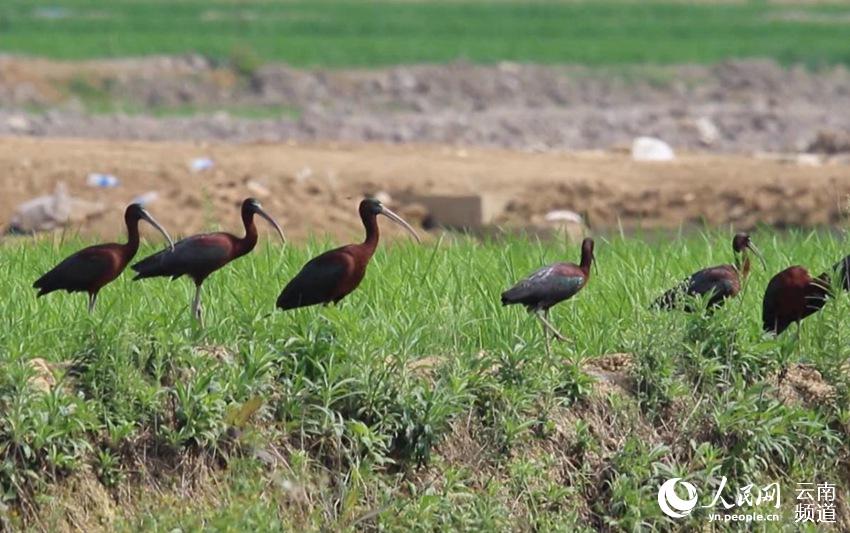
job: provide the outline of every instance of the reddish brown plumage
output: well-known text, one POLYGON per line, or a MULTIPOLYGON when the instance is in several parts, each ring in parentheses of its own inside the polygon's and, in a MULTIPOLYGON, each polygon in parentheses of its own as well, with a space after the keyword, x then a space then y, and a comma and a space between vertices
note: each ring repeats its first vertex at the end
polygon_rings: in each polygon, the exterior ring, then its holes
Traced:
POLYGON ((703 269, 695 273, 662 295, 653 303, 653 307, 659 309, 671 309, 679 307, 684 311, 693 312, 694 308, 690 301, 681 302, 682 296, 699 297, 708 297, 707 304, 709 308, 714 308, 724 303, 726 299, 734 297, 740 292, 743 280, 748 276, 751 266, 747 251, 751 250, 761 258, 760 254, 747 233, 738 233, 733 238, 732 245, 734 254, 734 264, 720 265, 703 269))
POLYGON ((366 270, 379 242, 380 231, 377 221, 377 215, 382 214, 401 224, 418 239, 411 227, 399 217, 375 199, 364 199, 359 206, 359 213, 367 235, 362 243, 343 246, 323 253, 306 263, 299 272, 283 289, 277 300, 277 307, 286 310, 320 304, 337 303, 357 288, 365 276, 366 270))
POLYGON ((32 287, 39 289, 38 297, 60 289, 69 292, 87 292, 89 296, 89 310, 93 309, 99 290, 118 277, 138 251, 140 241, 139 220, 146 220, 160 230, 170 242, 170 237, 140 205, 132 204, 126 209, 124 217, 129 239, 124 244, 110 243, 92 246, 79 251, 67 258, 36 281, 32 287))
POLYGON ((579 265, 567 262, 557 263, 541 268, 506 291, 501 294, 502 305, 522 304, 531 312, 546 311, 556 304, 572 297, 585 287, 590 277, 590 269, 593 259, 594 240, 587 238, 582 243, 581 261, 579 265))
POLYGON ((775 275, 770 281, 766 289, 763 301, 763 330, 780 334, 792 324, 801 320, 820 309, 827 293, 828 289, 821 280, 813 279, 805 268, 798 266, 792 266, 775 275))
POLYGON ((173 249, 167 249, 152 255, 133 265, 132 269, 138 273, 133 280, 155 277, 169 277, 176 279, 184 275, 191 277, 196 284, 196 292, 193 304, 193 314, 199 319, 201 318, 200 301, 200 287, 207 277, 230 262, 249 253, 257 245, 258 235, 254 214, 261 216, 270 222, 284 240, 282 231, 277 223, 264 211, 256 200, 249 198, 243 201, 241 208, 241 217, 246 234, 241 238, 229 233, 221 232, 195 235, 183 239, 174 245, 173 249))

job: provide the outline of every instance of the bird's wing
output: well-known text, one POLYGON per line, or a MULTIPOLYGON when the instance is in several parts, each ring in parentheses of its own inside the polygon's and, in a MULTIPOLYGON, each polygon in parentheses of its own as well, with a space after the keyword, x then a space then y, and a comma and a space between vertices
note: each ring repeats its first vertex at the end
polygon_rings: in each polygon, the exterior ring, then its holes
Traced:
POLYGON ((180 276, 184 274, 222 265, 231 257, 232 247, 232 240, 223 234, 203 234, 192 236, 175 243, 173 251, 168 248, 147 257, 130 267, 138 273, 136 279, 148 277, 163 276, 180 276))
POLYGON ((525 305, 533 305, 544 302, 558 302, 572 297, 583 287, 585 280, 584 276, 575 270, 575 265, 568 264, 564 265, 556 264, 539 269, 503 293, 502 298, 503 303, 521 303, 525 305))
POLYGON ((738 275, 723 265, 723 267, 718 267, 706 268, 692 275, 689 281, 687 291, 689 295, 696 295, 703 296, 711 294, 711 300, 722 299, 736 294, 738 286, 734 277, 738 275))
MULTIPOLYGON (((705 268, 678 283, 655 300, 653 306, 657 308, 670 309, 677 306, 682 296, 710 296, 709 304, 716 304, 726 298, 736 294, 739 286, 734 278, 738 275, 727 265, 715 267, 705 268)), ((686 304, 685 309, 690 311, 690 304, 686 304)))
POLYGON ((284 309, 289 309, 329 302, 335 290, 345 275, 354 269, 354 258, 349 254, 335 250, 321 255, 309 261, 301 270, 285 287, 279 296, 277 302, 277 307, 284 309))
POLYGON ((40 294, 45 294, 52 291, 62 289, 76 291, 87 289, 93 284, 107 275, 114 264, 114 258, 104 244, 86 248, 75 253, 65 259, 52 269, 46 273, 34 283, 33 288, 40 288, 40 294))

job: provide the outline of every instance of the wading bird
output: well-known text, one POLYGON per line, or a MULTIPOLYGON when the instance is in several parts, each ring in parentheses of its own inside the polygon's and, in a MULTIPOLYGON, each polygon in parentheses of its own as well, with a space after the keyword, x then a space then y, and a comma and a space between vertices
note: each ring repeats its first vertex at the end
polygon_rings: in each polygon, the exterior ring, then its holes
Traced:
POLYGON ((418 236, 411 226, 400 217, 375 199, 368 198, 361 201, 358 209, 367 235, 362 243, 348 245, 325 252, 306 263, 300 271, 283 289, 277 300, 277 307, 285 310, 321 304, 337 303, 357 288, 364 277, 368 264, 376 249, 379 239, 378 215, 383 215, 402 226, 413 235, 417 242, 421 242, 418 236))
POLYGON ((131 204, 125 211, 124 217, 129 238, 125 244, 112 243, 97 245, 85 248, 68 257, 34 283, 33 287, 39 290, 38 297, 57 290, 64 290, 70 293, 77 292, 87 292, 89 296, 88 312, 92 312, 95 306, 99 290, 118 277, 137 252, 140 243, 139 220, 145 220, 157 229, 168 241, 171 247, 175 245, 164 228, 139 204, 131 204))
POLYGON ((750 260, 748 254, 748 250, 753 252, 765 266, 764 258, 747 233, 738 233, 733 237, 732 244, 735 263, 716 266, 703 269, 695 273, 662 295, 654 302, 652 307, 656 309, 671 309, 680 307, 687 312, 694 312, 692 302, 681 302, 682 296, 697 297, 708 297, 708 307, 712 308, 723 304, 726 299, 736 296, 740 291, 743 280, 748 276, 750 269, 750 260))
POLYGON ((550 308, 558 303, 574 296, 587 284, 590 276, 590 268, 594 258, 594 240, 585 237, 581 246, 581 260, 580 265, 565 262, 557 263, 541 268, 500 295, 502 305, 522 304, 541 321, 546 342, 547 353, 550 349, 549 334, 562 341, 568 340, 551 323, 548 318, 550 308))
POLYGON ((255 214, 264 218, 273 226, 285 243, 285 238, 282 230, 275 220, 263 210, 259 202, 252 198, 247 198, 241 205, 241 216, 245 231, 245 236, 241 238, 226 232, 220 232, 194 235, 181 240, 169 250, 163 250, 144 259, 131 267, 137 274, 133 280, 155 277, 170 277, 174 280, 184 275, 191 277, 195 281, 196 289, 192 305, 192 314, 203 325, 201 305, 201 287, 203 282, 209 275, 234 260, 250 252, 257 244, 258 234, 254 219, 255 214))
POLYGON ((792 266, 775 275, 770 281, 764 294, 762 315, 764 331, 779 335, 793 323, 797 324, 798 343, 800 331, 800 321, 822 308, 830 291, 829 280, 826 274, 822 274, 819 278, 812 278, 806 269, 800 266, 792 266))

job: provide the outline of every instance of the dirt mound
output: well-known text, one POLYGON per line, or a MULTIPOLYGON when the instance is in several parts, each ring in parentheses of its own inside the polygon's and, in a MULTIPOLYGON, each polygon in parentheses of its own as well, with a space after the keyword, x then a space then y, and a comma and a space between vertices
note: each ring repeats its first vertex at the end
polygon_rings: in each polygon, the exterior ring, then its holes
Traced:
POLYGON ((0 58, 0 133, 156 140, 322 140, 445 143, 540 150, 606 148, 630 142, 636 135, 653 135, 665 139, 679 149, 705 149, 724 152, 785 151, 804 149, 823 128, 850 132, 850 109, 844 104, 850 84, 850 74, 843 66, 814 72, 801 68, 786 69, 771 61, 733 61, 712 66, 632 67, 593 69, 577 66, 540 66, 505 63, 489 67, 463 63, 409 66, 366 70, 307 70, 272 64, 250 72, 236 72, 197 55, 67 63, 7 56, 0 58))
POLYGON ((598 394, 602 396, 612 393, 616 393, 624 395, 629 394, 634 390, 634 384, 630 372, 633 365, 633 355, 628 353, 616 353, 595 357, 585 362, 584 372, 596 379, 594 390, 598 394))
POLYGON ((793 364, 786 372, 784 378, 778 382, 777 394, 782 401, 787 403, 809 405, 818 405, 828 403, 834 400, 837 394, 835 388, 824 380, 819 371, 809 365, 801 364, 793 364))

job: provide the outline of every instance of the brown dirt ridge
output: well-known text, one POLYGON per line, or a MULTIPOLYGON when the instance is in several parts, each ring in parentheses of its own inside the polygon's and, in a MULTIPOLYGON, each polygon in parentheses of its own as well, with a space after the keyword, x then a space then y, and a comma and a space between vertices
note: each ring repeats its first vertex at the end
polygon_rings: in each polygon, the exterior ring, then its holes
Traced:
MULTIPOLYGON (((0 226, 6 226, 19 203, 53 190, 62 181, 73 196, 106 204, 107 212, 69 230, 85 235, 117 238, 121 210, 136 196, 154 190, 160 197, 149 208, 176 235, 220 227, 239 231, 238 204, 246 196, 257 196, 295 241, 326 233, 338 239, 359 238, 363 232, 355 208, 361 196, 383 192, 399 198, 412 191, 418 194, 480 194, 503 198, 505 208, 494 222, 503 227, 528 227, 550 209, 570 209, 585 215, 593 230, 618 228, 675 228, 689 223, 731 224, 744 230, 760 223, 782 226, 815 226, 841 223, 850 185, 850 164, 801 165, 780 160, 684 153, 675 162, 639 164, 623 153, 595 152, 565 153, 530 153, 488 148, 457 148, 433 145, 395 145, 372 143, 170 143, 0 137, 0 226), (85 184, 89 172, 113 173, 122 181, 119 187, 101 190, 85 184), (188 166, 195 157, 211 157, 216 165, 208 171, 194 172, 188 166)), ((398 235, 392 225, 384 225, 390 235, 398 235)), ((393 203, 405 215, 409 206, 393 203)))

